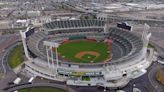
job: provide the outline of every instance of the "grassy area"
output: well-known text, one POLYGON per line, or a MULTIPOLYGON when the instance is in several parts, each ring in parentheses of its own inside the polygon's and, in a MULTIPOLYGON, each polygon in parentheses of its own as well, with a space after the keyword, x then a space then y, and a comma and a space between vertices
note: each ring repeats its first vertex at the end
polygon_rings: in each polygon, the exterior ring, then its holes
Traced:
POLYGON ((23 48, 22 44, 20 45, 19 45, 14 48, 13 49, 9 55, 8 59, 8 63, 11 68, 16 68, 17 66, 23 62, 23 54, 22 56, 23 52, 23 48))
POLYGON ((164 67, 163 69, 159 69, 156 74, 156 79, 163 84, 164 84, 164 67))
POLYGON ((148 48, 152 48, 156 51, 157 51, 155 47, 155 46, 150 43, 148 44, 148 48))
POLYGON ((34 87, 32 88, 26 88, 18 90, 18 92, 67 92, 62 89, 50 87, 34 87))
POLYGON ((97 57, 96 58, 94 61, 94 63, 101 62, 105 60, 109 57, 108 49, 108 45, 102 42, 97 42, 85 40, 80 40, 82 41, 73 41, 66 43, 63 44, 59 46, 58 51, 61 54, 59 55, 73 62, 80 63, 90 63, 89 60, 91 60, 96 57, 91 55, 86 55, 81 58, 86 58, 82 60, 80 59, 75 57, 76 54, 83 51, 94 51, 99 53, 100 55, 97 57), (90 58, 87 57, 89 56, 90 58))
POLYGON ((148 45, 148 48, 154 48, 154 47, 150 42, 148 45))
POLYGON ((90 81, 90 77, 82 77, 82 80, 85 81, 90 81))
POLYGON ((96 15, 82 15, 81 14, 80 19, 97 19, 96 15))

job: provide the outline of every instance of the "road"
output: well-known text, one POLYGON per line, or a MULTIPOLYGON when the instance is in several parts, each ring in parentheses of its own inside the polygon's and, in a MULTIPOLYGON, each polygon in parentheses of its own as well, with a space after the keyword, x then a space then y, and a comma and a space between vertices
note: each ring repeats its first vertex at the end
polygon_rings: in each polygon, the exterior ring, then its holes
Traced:
POLYGON ((2 92, 2 89, 8 86, 8 82, 10 82, 14 80, 17 76, 13 71, 8 65, 7 61, 7 57, 9 54, 9 53, 12 49, 14 47, 19 44, 21 43, 18 43, 13 45, 7 49, 6 50, 3 54, 4 59, 3 57, 1 62, 3 67, 3 69, 4 73, 0 81, 0 86, 1 84, 0 88, 0 92, 2 92))
POLYGON ((33 84, 28 84, 14 87, 9 89, 10 90, 4 91, 7 92, 11 92, 16 90, 19 89, 30 87, 41 87, 45 86, 52 87, 59 88, 67 90, 69 90, 69 92, 75 92, 73 89, 69 88, 66 87, 68 86, 54 83, 31 83, 33 84))
POLYGON ((0 71, 2 75, 1 74, 0 83, 1 86, 0 87, 0 92, 3 92, 2 89, 8 86, 8 82, 10 82, 14 80, 17 76, 13 71, 8 65, 7 61, 7 57, 9 53, 12 49, 12 48, 16 46, 17 44, 12 45, 14 44, 8 44, 9 41, 8 40, 12 38, 15 38, 12 40, 19 40, 19 37, 16 37, 19 35, 15 34, 13 35, 8 35, 0 36, 0 38, 2 38, 0 41, 0 45, 2 45, 6 46, 4 51, 0 53, 0 71))
POLYGON ((3 61, 5 61, 7 57, 5 56, 9 53, 7 52, 10 52, 11 48, 13 48, 15 45, 14 44, 19 41, 21 40, 19 35, 17 34, 13 34, 11 35, 6 35, 0 36, 0 63, 1 61, 0 66, 0 73, 4 73, 8 72, 6 71, 4 63, 6 63, 3 61))

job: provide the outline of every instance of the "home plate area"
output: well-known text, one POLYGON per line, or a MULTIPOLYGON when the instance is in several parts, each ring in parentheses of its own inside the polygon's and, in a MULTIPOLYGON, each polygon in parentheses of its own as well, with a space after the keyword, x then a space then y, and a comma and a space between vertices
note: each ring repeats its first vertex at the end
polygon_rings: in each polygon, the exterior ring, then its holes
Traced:
POLYGON ((83 61, 93 63, 94 61, 95 59, 96 61, 96 57, 97 58, 101 55, 97 52, 93 51, 82 51, 84 52, 80 52, 75 55, 75 57, 82 60, 83 61))

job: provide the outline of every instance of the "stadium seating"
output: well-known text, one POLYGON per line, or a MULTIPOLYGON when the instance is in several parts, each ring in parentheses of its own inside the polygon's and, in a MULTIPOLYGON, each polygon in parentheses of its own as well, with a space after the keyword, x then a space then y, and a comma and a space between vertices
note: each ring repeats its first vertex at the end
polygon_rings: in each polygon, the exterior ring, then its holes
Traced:
POLYGON ((35 35, 30 36, 29 41, 28 39, 27 46, 28 46, 30 51, 34 53, 32 54, 35 54, 37 57, 39 54, 39 57, 44 57, 46 56, 42 53, 40 51, 38 47, 40 42, 45 36, 46 35, 42 32, 38 32, 38 33, 33 34, 35 35))
MULTIPOLYGON (((65 21, 56 21, 44 24, 43 26, 49 29, 68 28, 68 30, 61 30, 63 31, 59 33, 54 35, 52 33, 51 36, 48 34, 43 33, 45 32, 38 32, 29 37, 27 44, 30 51, 37 56, 45 60, 46 60, 46 55, 45 46, 43 46, 43 41, 45 40, 54 41, 59 43, 62 42, 63 39, 67 39, 71 37, 69 36, 78 36, 82 35, 88 37, 95 38, 98 40, 102 40, 109 37, 113 39, 113 43, 116 44, 117 44, 118 48, 122 50, 122 55, 120 56, 118 56, 118 60, 113 60, 112 64, 114 62, 118 63, 119 61, 123 61, 127 59, 130 59, 136 55, 140 52, 143 46, 143 43, 140 38, 139 38, 135 35, 132 33, 127 31, 123 31, 119 29, 115 28, 110 28, 107 34, 104 34, 103 31, 104 21, 96 20, 69 20, 65 21), (86 27, 90 27, 92 26, 98 26, 102 27, 102 29, 98 29, 94 28, 90 29, 82 29, 86 27), (75 30, 70 30, 71 26, 72 27, 78 28, 75 30), (84 27, 80 29, 79 28, 79 27, 84 27), (101 30, 101 32, 98 31, 101 30), (50 36, 50 39, 47 38, 49 38, 50 36)), ((110 61, 109 63, 111 63, 110 61)))
POLYGON ((101 26, 105 25, 104 24, 104 21, 96 20, 63 20, 61 21, 55 21, 48 23, 44 24, 43 27, 47 29, 56 29, 69 28, 73 28, 86 27, 101 26))

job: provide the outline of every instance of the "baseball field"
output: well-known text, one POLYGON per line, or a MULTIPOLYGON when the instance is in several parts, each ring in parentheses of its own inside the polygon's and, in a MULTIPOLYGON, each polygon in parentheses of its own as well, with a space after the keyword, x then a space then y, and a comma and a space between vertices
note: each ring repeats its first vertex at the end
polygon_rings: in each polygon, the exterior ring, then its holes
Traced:
POLYGON ((107 59, 109 58, 110 54, 109 50, 109 46, 106 44, 102 42, 99 42, 87 40, 73 40, 69 41, 60 45, 58 48, 58 50, 59 56, 65 59, 70 62, 81 63, 96 63, 103 62, 107 59))

